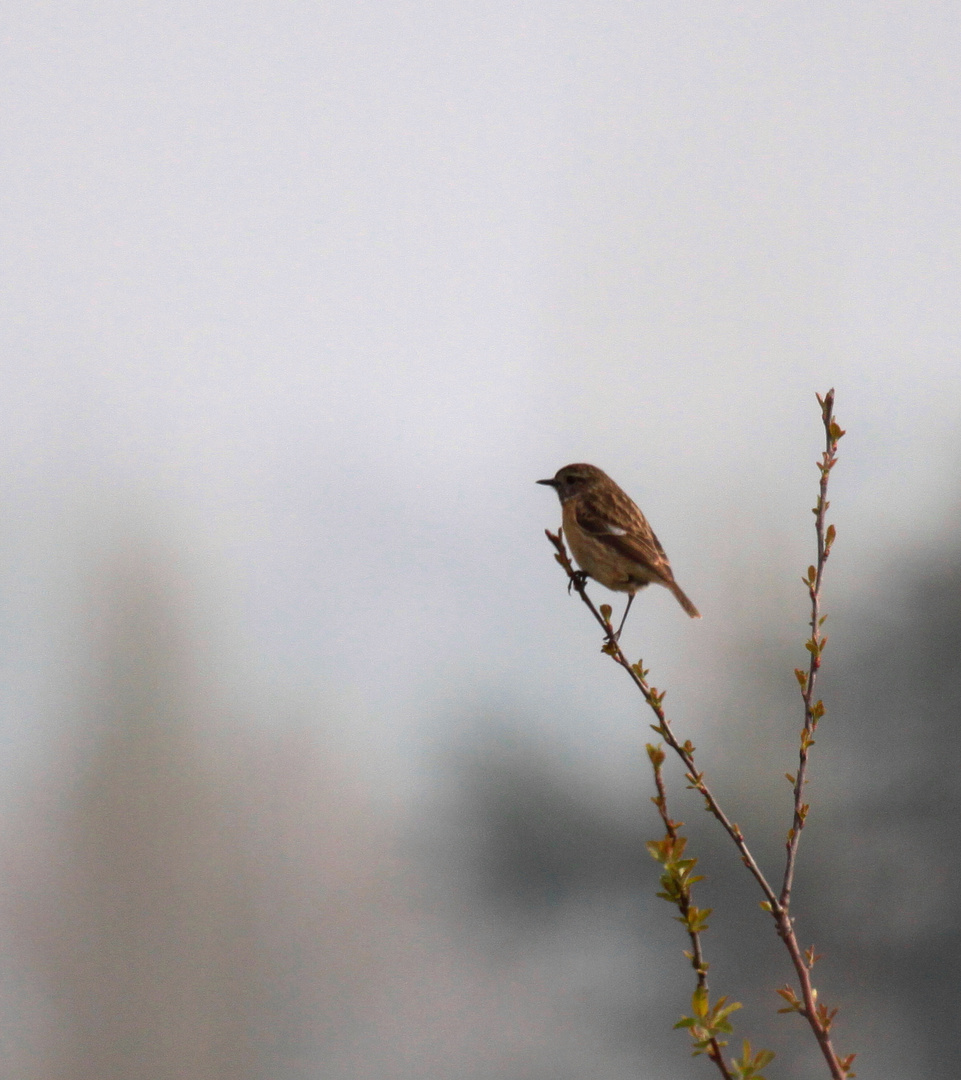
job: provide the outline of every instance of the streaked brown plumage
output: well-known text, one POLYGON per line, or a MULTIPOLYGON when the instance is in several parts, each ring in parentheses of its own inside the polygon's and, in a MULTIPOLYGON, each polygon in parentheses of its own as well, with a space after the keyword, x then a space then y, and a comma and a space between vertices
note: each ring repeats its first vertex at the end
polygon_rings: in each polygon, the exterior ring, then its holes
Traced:
POLYGON ((660 543, 640 509, 620 487, 600 469, 587 463, 564 465, 552 479, 536 481, 554 488, 561 502, 563 531, 575 560, 582 571, 609 589, 629 593, 629 598, 619 635, 636 592, 652 583, 660 584, 670 590, 690 617, 701 618, 700 613, 676 582, 668 559, 660 543))

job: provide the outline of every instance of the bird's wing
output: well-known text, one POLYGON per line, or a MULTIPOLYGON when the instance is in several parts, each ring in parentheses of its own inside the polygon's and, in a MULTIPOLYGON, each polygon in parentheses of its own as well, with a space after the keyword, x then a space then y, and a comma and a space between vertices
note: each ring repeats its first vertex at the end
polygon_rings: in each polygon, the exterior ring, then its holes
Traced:
POLYGON ((583 531, 628 559, 653 570, 657 576, 672 580, 673 576, 669 562, 662 546, 642 513, 636 505, 625 497, 622 505, 620 499, 610 507, 598 505, 597 500, 587 499, 580 500, 575 511, 576 521, 583 531))

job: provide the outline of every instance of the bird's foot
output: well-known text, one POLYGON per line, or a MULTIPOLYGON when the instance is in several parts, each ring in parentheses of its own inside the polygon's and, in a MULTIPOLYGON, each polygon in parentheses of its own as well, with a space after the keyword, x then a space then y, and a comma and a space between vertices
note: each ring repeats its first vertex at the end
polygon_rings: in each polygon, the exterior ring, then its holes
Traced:
POLYGON ((585 572, 580 570, 573 573, 569 580, 568 589, 568 594, 575 586, 579 590, 583 588, 590 576, 585 572))

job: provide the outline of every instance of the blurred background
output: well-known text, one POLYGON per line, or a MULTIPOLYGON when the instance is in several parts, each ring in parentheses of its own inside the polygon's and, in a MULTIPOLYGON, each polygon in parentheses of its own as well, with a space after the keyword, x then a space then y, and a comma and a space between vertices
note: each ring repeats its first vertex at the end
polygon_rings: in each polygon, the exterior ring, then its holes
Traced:
MULTIPOLYGON (((644 841, 659 835, 645 750, 651 720, 566 584, 542 532, 560 521, 556 497, 533 482, 576 460, 607 469, 646 511, 704 621, 690 622, 665 589, 641 595, 622 639, 667 695, 668 710, 773 877, 780 862, 801 709, 792 669, 801 663, 821 428, 815 393, 835 386, 844 438, 830 498, 838 535, 824 593, 831 635, 795 906, 802 941, 826 954, 815 974, 824 1000, 840 1007, 836 1046, 859 1053, 859 1075, 900 1080, 951 1075, 958 1022, 961 621, 960 463, 961 15, 948 3, 647 2, 131 2, 51 0, 8 9, 0 38, 3 284, 0 491, 0 1072, 11 1080, 112 1078, 595 1080, 713 1075, 671 1025, 689 1006, 692 978, 644 841)), ((797 1018, 774 1015, 789 971, 746 873, 672 769, 672 815, 686 821, 707 878, 696 899, 718 911, 705 941, 715 991, 744 1002, 735 1033, 779 1052, 769 1077, 826 1076, 797 1018)))

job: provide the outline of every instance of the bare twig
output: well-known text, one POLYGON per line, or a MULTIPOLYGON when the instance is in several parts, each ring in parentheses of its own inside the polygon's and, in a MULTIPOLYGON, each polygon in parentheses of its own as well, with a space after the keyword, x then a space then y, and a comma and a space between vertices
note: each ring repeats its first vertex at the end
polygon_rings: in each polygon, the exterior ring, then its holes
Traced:
POLYGON ((820 478, 818 499, 814 508, 817 545, 817 564, 810 566, 806 577, 802 579, 808 589, 811 606, 811 635, 806 644, 810 657, 808 672, 795 668, 804 704, 804 722, 800 740, 799 767, 795 777, 788 777, 794 784, 794 811, 793 824, 788 835, 786 865, 780 899, 782 907, 789 908, 799 841, 809 808, 803 800, 809 750, 814 744, 814 732, 824 712, 823 701, 814 699, 815 687, 823 651, 828 639, 821 629, 827 617, 821 615, 821 587, 825 565, 836 534, 833 524, 825 528, 825 518, 828 507, 827 492, 830 473, 836 463, 838 443, 844 432, 833 419, 834 389, 823 397, 818 396, 825 433, 825 449, 819 462, 820 478))

